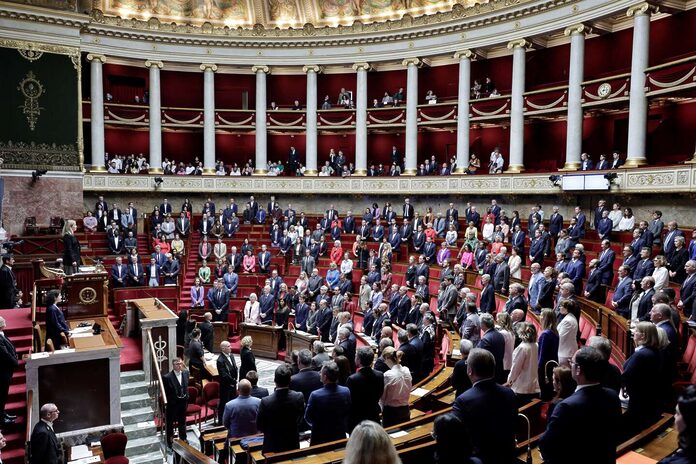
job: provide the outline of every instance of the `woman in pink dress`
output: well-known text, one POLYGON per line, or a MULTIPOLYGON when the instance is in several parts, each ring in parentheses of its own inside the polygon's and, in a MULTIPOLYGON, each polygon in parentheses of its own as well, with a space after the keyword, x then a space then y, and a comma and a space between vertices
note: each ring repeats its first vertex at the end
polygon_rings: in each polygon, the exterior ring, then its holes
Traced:
POLYGON ((247 250, 247 252, 246 256, 244 256, 242 265, 244 274, 245 273, 253 273, 255 272, 256 260, 251 250, 247 250))

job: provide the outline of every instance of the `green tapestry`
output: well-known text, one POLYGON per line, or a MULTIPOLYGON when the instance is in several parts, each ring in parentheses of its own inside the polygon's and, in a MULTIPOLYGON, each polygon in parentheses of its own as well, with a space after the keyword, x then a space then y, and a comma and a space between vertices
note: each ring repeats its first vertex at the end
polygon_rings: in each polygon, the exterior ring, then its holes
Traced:
POLYGON ((6 168, 78 170, 80 165, 78 135, 78 76, 79 54, 50 53, 43 51, 40 46, 32 46, 31 49, 0 48, 0 60, 3 64, 3 71, 0 75, 0 100, 2 107, 0 114, 0 155, 6 168))

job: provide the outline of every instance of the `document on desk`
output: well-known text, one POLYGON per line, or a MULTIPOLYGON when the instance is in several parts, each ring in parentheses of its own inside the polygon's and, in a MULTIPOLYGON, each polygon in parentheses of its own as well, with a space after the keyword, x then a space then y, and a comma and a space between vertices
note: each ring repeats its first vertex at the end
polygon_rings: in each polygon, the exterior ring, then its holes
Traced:
POLYGON ((99 456, 92 456, 76 460, 70 461, 69 460, 68 464, 86 464, 97 463, 101 462, 101 460, 99 456))
POLYGON ((429 393, 429 390, 421 388, 417 388, 412 391, 411 392, 410 394, 414 396, 421 397, 429 393))
POLYGON ((88 449, 87 445, 76 445, 71 448, 71 456, 73 460, 77 460, 93 456, 93 452, 88 449))
POLYGON ((71 333, 71 338, 84 338, 94 336, 94 335, 92 332, 91 327, 89 332, 85 332, 71 333))
POLYGON ((461 355, 461 353, 459 349, 453 349, 452 352, 452 356, 454 356, 456 357, 461 355))
POLYGON ((71 335, 75 336, 76 334, 87 333, 91 334, 93 332, 93 328, 92 325, 87 325, 89 326, 79 327, 75 328, 70 331, 71 335))
POLYGON ((395 439, 398 438, 408 435, 408 432, 401 430, 389 434, 390 437, 395 439))

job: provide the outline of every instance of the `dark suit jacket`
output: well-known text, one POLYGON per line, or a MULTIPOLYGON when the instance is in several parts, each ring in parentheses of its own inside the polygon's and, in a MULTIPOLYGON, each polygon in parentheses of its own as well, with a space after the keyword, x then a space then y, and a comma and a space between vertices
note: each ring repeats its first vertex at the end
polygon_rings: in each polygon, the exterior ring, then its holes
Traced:
POLYGON ((624 386, 629 396, 629 402, 624 423, 636 431, 646 426, 652 421, 659 417, 661 406, 661 401, 656 401, 655 394, 660 392, 662 378, 658 375, 661 371, 661 356, 657 349, 644 347, 634 352, 625 362, 622 378, 624 386))
POLYGON ((629 310, 629 306, 632 296, 633 292, 632 281, 630 277, 627 277, 623 280, 618 283, 613 296, 611 300, 617 303, 616 312, 625 312, 629 310))
POLYGON ((604 302, 603 293, 603 289, 601 285, 601 272, 596 269, 590 272, 586 281, 585 286, 585 292, 589 292, 589 299, 598 303, 603 304, 604 302))
POLYGON ((499 383, 504 383, 505 381, 503 373, 503 361, 505 349, 505 340, 502 334, 495 329, 489 329, 480 340, 477 346, 479 348, 485 349, 492 353, 494 357, 496 366, 496 381, 499 383))
POLYGON ((472 387, 472 383, 467 373, 467 364, 466 360, 458 360, 453 369, 452 376, 452 386, 455 390, 455 393, 457 397, 472 387))
POLYGON ((201 331, 201 341, 206 349, 210 352, 214 351, 213 350, 213 328, 212 323, 205 321, 198 323, 198 327, 201 331))
MULTIPOLYGON (((188 400, 188 395, 189 375, 188 371, 182 371, 182 382, 180 385, 176 378, 174 371, 173 370, 163 376, 163 383, 168 405, 173 405, 171 406, 186 404, 188 400)), ((173 411, 176 408, 172 408, 173 411)))
POLYGON ((46 309, 46 315, 45 313, 46 323, 45 327, 46 333, 46 340, 51 339, 53 342, 55 349, 60 349, 61 343, 61 334, 69 331, 63 312, 54 304, 46 309))
POLYGON ((553 236, 557 235, 559 231, 563 228, 563 216, 557 213, 556 214, 552 214, 549 220, 549 231, 553 236))
POLYGON ((245 347, 240 350, 241 365, 239 371, 239 378, 242 379, 246 378, 247 373, 252 370, 256 370, 255 356, 251 350, 245 347))
POLYGON ((652 302, 652 297, 655 293, 654 289, 649 289, 651 290, 646 291, 641 298, 638 308, 637 318, 642 321, 650 321, 650 311, 653 305, 652 302))
POLYGON ((228 361, 226 356, 220 354, 216 362, 219 375, 219 386, 220 406, 223 410, 225 405, 229 400, 235 397, 238 375, 237 365, 233 355, 230 356, 230 361, 228 361))
POLYGON ((17 300, 18 290, 15 276, 12 270, 7 265, 2 265, 0 268, 0 309, 9 309, 14 308, 17 300))
POLYGON ((63 261, 65 266, 72 266, 72 262, 76 262, 78 266, 81 264, 80 253, 80 245, 77 239, 71 234, 65 234, 63 238, 64 249, 63 256, 63 261))
POLYGON ((480 297, 480 310, 494 315, 496 307, 495 294, 493 285, 489 283, 482 291, 480 297))
POLYGON ((264 433, 262 453, 277 452, 299 449, 299 425, 303 418, 305 402, 302 394, 287 388, 278 389, 271 395, 262 399, 259 408, 257 418, 257 428, 264 433))
POLYGON ((351 394, 347 387, 341 386, 334 383, 325 385, 324 387, 311 393, 307 406, 305 414, 305 419, 311 427, 311 444, 314 445, 345 438, 348 429, 347 425, 351 407, 351 394))
POLYGON ((694 306, 694 302, 696 301, 696 276, 688 280, 688 276, 687 278, 681 287, 680 292, 680 298, 683 303, 683 308, 684 314, 688 316, 692 315, 694 306))
POLYGON ((547 281, 545 280, 540 284, 538 297, 537 300, 537 308, 541 309, 554 307, 553 295, 555 288, 555 280, 547 281))
POLYGON ((517 426, 518 402, 515 394, 511 389, 496 384, 493 379, 481 380, 455 400, 453 411, 462 421, 469 431, 475 456, 480 458, 484 464, 509 464, 515 462, 516 450, 515 437, 517 426))
POLYGON ((546 431, 539 441, 539 448, 546 464, 579 464, 588 462, 588 457, 592 456, 591 461, 598 464, 612 464, 616 462, 616 447, 619 441, 619 423, 621 419, 621 409, 618 395, 612 390, 596 385, 579 390, 557 405, 549 419, 546 431), (573 442, 582 443, 582 452, 574 452, 566 446, 568 437, 573 437, 573 442))
POLYGON ((383 393, 384 385, 383 373, 375 370, 369 367, 363 367, 347 379, 346 385, 350 391, 352 407, 349 419, 349 432, 363 420, 370 420, 379 423, 379 417, 381 410, 379 405, 379 401, 383 393))
POLYGON ((63 462, 60 444, 55 434, 44 421, 39 421, 34 427, 30 438, 31 450, 30 464, 58 464, 63 462))
POLYGON ((642 280, 643 277, 648 276, 652 276, 654 269, 654 265, 651 259, 649 257, 648 259, 640 260, 637 264, 634 271, 633 278, 635 280, 642 280))
POLYGON ((290 389, 299 392, 303 394, 305 403, 307 403, 312 392, 323 387, 323 385, 321 381, 319 372, 308 368, 299 372, 291 377, 290 389))

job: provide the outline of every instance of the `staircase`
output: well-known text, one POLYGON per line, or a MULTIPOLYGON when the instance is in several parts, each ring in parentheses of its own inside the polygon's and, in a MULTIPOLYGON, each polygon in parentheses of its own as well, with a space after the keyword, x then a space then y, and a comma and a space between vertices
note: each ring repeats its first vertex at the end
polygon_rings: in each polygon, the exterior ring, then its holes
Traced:
POLYGON ((151 406, 152 400, 148 393, 148 383, 145 378, 143 371, 129 371, 121 373, 121 414, 124 427, 124 432, 128 438, 126 449, 126 455, 132 464, 160 464, 164 461, 160 446, 160 440, 154 420, 154 412, 151 406))

